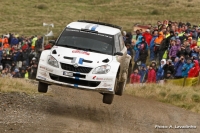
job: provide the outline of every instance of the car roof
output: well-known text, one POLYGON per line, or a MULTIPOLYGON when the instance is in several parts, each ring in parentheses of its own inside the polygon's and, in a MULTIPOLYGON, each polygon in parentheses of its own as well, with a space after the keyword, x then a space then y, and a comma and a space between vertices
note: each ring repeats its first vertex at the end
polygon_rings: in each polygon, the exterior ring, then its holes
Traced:
POLYGON ((117 28, 109 26, 98 24, 87 22, 72 22, 66 26, 69 28, 80 29, 88 29, 94 31, 98 31, 96 32, 110 35, 115 35, 119 33, 120 32, 122 32, 118 29, 120 28, 117 28))

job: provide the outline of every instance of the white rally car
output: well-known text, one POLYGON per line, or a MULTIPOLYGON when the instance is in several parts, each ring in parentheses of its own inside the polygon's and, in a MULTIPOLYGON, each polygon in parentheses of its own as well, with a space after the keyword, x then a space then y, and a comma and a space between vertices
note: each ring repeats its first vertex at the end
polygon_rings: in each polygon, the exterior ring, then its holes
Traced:
POLYGON ((103 96, 103 103, 111 104, 115 95, 122 95, 124 89, 127 81, 127 77, 130 75, 131 69, 131 57, 127 54, 127 50, 124 44, 123 39, 120 28, 121 27, 110 24, 99 22, 90 21, 84 20, 79 20, 79 21, 68 24, 56 41, 50 41, 55 45, 49 50, 43 51, 40 57, 36 78, 39 82, 38 87, 38 91, 41 92, 46 93, 48 89, 48 85, 53 85, 67 86, 72 88, 95 91, 100 92, 103 96))

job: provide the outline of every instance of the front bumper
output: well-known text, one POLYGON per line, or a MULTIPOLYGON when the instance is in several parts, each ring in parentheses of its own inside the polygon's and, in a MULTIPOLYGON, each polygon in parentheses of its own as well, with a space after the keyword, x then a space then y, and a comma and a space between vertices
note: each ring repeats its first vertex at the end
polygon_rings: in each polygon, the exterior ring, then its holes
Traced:
POLYGON ((64 70, 60 68, 57 68, 50 66, 39 65, 38 68, 36 79, 37 80, 41 82, 48 83, 46 84, 53 85, 66 86, 71 88, 75 88, 85 90, 96 91, 102 93, 106 93, 115 94, 114 89, 115 83, 115 79, 116 75, 106 74, 100 74, 102 75, 96 74, 97 75, 89 73, 88 74, 73 72, 64 70), (69 76, 64 75, 64 73, 65 73, 70 73, 73 75, 69 76))

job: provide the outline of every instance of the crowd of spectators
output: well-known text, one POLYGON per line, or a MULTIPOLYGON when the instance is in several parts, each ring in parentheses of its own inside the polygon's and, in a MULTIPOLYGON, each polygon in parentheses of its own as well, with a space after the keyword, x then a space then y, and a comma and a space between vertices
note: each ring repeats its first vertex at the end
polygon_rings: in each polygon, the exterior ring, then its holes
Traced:
POLYGON ((30 79, 35 79, 36 77, 38 62, 40 55, 42 50, 50 48, 51 46, 50 44, 44 45, 44 41, 42 36, 30 36, 32 37, 21 36, 14 34, 10 33, 6 35, 2 35, 0 39, 0 76, 3 77, 23 78, 30 79))
POLYGON ((123 31, 124 41, 127 48, 127 53, 133 57, 134 61, 133 73, 131 75, 131 83, 158 83, 167 79, 177 79, 181 78, 198 77, 200 69, 199 67, 200 57, 200 26, 195 25, 191 25, 191 23, 176 22, 164 20, 164 22, 158 21, 156 26, 149 25, 144 32, 142 28, 135 31, 135 34, 131 33, 126 33, 126 31, 123 31))

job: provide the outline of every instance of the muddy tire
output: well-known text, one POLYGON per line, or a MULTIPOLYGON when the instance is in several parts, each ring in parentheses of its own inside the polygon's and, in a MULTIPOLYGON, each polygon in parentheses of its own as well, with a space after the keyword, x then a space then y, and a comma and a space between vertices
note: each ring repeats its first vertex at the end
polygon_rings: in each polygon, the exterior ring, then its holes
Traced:
POLYGON ((111 104, 113 100, 114 96, 114 94, 103 94, 103 103, 107 104, 111 104))
POLYGON ((38 92, 45 93, 47 92, 48 88, 48 84, 41 82, 39 82, 38 85, 38 92))
POLYGON ((126 84, 129 84, 130 82, 130 76, 132 72, 132 63, 130 63, 128 70, 127 80, 126 84))
POLYGON ((115 93, 117 95, 122 96, 126 83, 126 81, 122 82, 118 82, 115 93))

